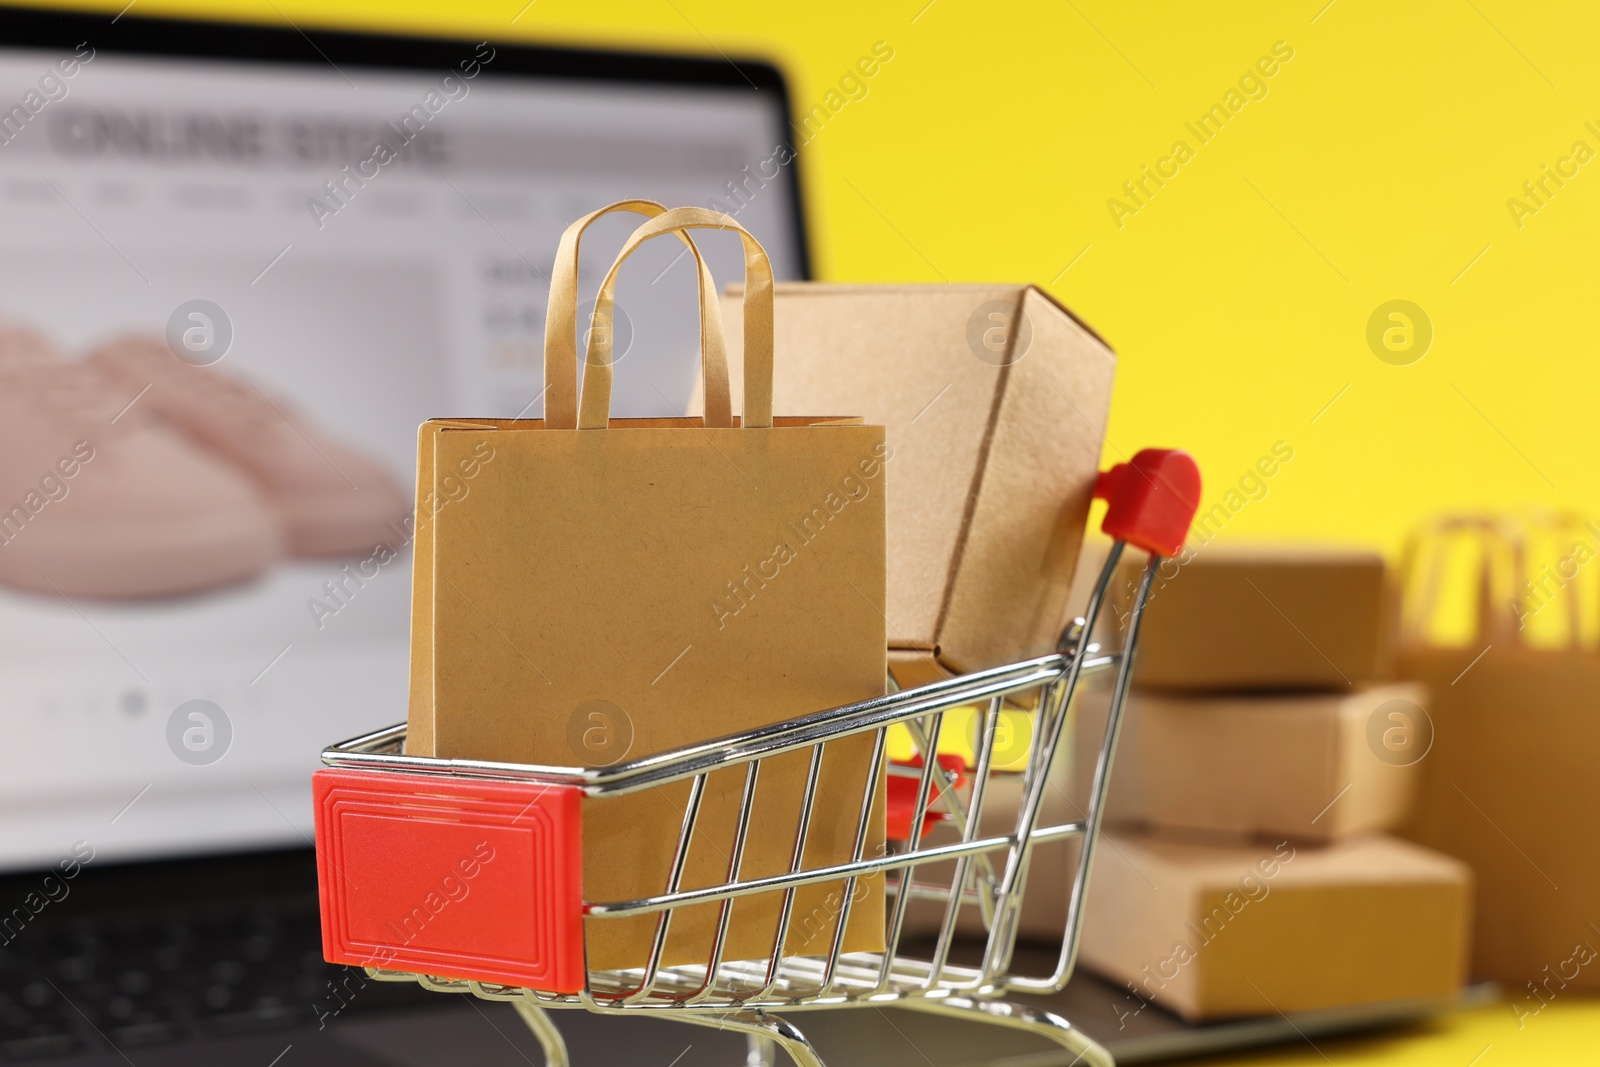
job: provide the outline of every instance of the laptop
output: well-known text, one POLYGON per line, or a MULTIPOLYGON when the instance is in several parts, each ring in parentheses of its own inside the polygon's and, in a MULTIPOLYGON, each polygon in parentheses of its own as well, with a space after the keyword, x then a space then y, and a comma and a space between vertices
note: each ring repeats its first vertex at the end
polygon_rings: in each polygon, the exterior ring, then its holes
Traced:
MULTIPOLYGON (((770 64, 302 30, 0 8, 0 611, 0 1060, 89 1065, 412 1065, 540 1063, 534 1040, 508 1007, 373 980, 321 961, 309 780, 324 745, 400 720, 407 701, 411 499, 417 424, 432 416, 539 416, 544 308, 553 248, 568 221, 618 198, 705 205, 732 214, 763 240, 780 281, 809 277, 797 152, 815 131, 793 129, 784 78, 770 64), (201 370, 168 380, 179 360, 201 370)), ((696 373, 695 273, 675 242, 654 241, 631 260, 618 291, 616 414, 681 415, 696 373)), ((976 1062, 1044 1054, 1037 1042, 984 1027, 876 1010, 805 1016, 829 1062, 976 1062)), ((714 1030, 571 1012, 558 1017, 578 1062, 738 1063, 743 1042, 714 1030)), ((616 215, 594 226, 580 285, 591 292, 635 219, 616 215)), ((1114 1021, 1120 994, 1084 975, 1068 989, 1069 1014, 1114 1021)), ((716 277, 736 279, 742 256, 731 234, 700 240, 716 277)), ((1138 1025, 1159 1054, 1187 1029, 1151 1008, 1138 1025)))
MULTIPOLYGON (((314 889, 310 779, 323 745, 403 718, 408 674, 409 538, 417 424, 435 415, 536 416, 542 413, 542 331, 551 259, 564 226, 587 211, 626 197, 719 208, 761 236, 780 280, 809 274, 786 83, 769 63, 326 33, 307 30, 0 9, 0 546, 0 1058, 85 1056, 150 1063, 194 1040, 248 1042, 259 1029, 293 1067, 316 1043, 277 1036, 307 1023, 313 1033, 387 1003, 443 999, 389 986, 351 992, 345 971, 321 964, 314 889), (284 451, 287 474, 216 439, 218 426, 152 405, 167 382, 145 392, 138 377, 151 354, 205 368, 217 393, 197 398, 232 421, 246 447, 284 451), (103 371, 89 384, 56 363, 103 371)), ((690 395, 698 351, 694 261, 667 239, 649 243, 630 261, 618 287, 616 414, 681 415, 690 395)), ((638 215, 603 218, 588 235, 580 285, 591 293, 638 215)), ((717 278, 737 280, 743 256, 732 234, 699 240, 717 278)), ((208 1051, 195 1061, 254 1057, 208 1051)))

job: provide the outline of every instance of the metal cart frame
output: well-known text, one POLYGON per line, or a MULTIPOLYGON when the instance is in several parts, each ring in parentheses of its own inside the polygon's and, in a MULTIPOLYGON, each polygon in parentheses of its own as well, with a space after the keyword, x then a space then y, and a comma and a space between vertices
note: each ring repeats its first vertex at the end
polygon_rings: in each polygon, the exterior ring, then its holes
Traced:
POLYGON ((370 952, 334 951, 345 914, 361 905, 360 894, 337 895, 343 875, 327 832, 332 817, 319 790, 318 845, 324 901, 324 936, 331 961, 363 963, 376 980, 420 982, 425 988, 511 1002, 537 1037, 550 1067, 567 1067, 566 1047, 547 1012, 561 1008, 607 1013, 650 1011, 663 1018, 743 1032, 749 1044, 748 1065, 771 1065, 780 1047, 798 1067, 822 1067, 822 1061, 788 1013, 855 1006, 893 1007, 983 1020, 1037 1034, 1063 1046, 1091 1067, 1112 1067, 1112 1057, 1063 1017, 1005 1001, 1009 993, 1048 994, 1062 990, 1074 969, 1091 870, 1144 607, 1162 558, 1175 554, 1198 503, 1199 475, 1186 454, 1149 450, 1101 476, 1097 494, 1111 501, 1103 528, 1115 538, 1085 612, 1062 633, 1058 652, 603 768, 561 768, 404 755, 405 724, 334 745, 321 758, 339 782, 398 781, 428 796, 485 783, 525 790, 532 806, 554 790, 587 801, 688 781, 689 797, 667 883, 657 895, 630 901, 573 901, 579 953, 570 991, 552 992, 563 980, 525 984, 468 977, 471 968, 428 970, 370 952), (807 867, 803 858, 825 744, 851 735, 874 735, 873 765, 884 764, 889 729, 898 723, 909 730, 919 756, 913 763, 888 763, 888 776, 870 775, 860 800, 851 862, 807 867), (789 873, 760 878, 739 877, 763 760, 797 751, 811 754, 789 873), (1031 856, 1040 844, 1074 841, 1077 847, 1055 968, 1033 977, 1011 972, 1031 856), (1104 672, 1113 673, 1108 714, 1081 821, 1040 825, 1047 784, 1072 724, 1080 680, 1104 672), (681 880, 709 774, 744 771, 744 793, 723 884, 684 889, 681 880), (641 968, 590 972, 582 960, 582 921, 655 914, 653 950, 641 968), (814 955, 786 955, 797 889, 823 883, 845 885, 828 949, 814 955), (765 959, 723 959, 732 900, 756 894, 782 895, 770 953, 765 959), (1127 605, 1121 651, 1103 652, 1091 641, 1128 542, 1151 555, 1127 605), (701 964, 663 966, 663 952, 677 908, 721 904, 717 933, 701 964), (843 952, 846 927, 861 879, 884 875, 887 930, 883 952, 843 952), (993 767, 997 727, 1006 708, 1028 708, 1034 725, 1032 747, 1019 773, 993 767), (936 758, 937 741, 948 711, 981 708, 971 768, 936 758), (905 837, 883 855, 865 854, 876 793, 898 791, 905 837), (996 833, 984 810, 992 781, 1011 772, 1020 775, 1020 803, 1008 830, 996 833), (931 949, 906 945, 906 918, 913 901, 944 902, 931 949), (979 919, 984 930, 981 963, 950 962, 962 917, 979 919), (936 865, 949 881, 917 879, 936 865), (940 820, 946 831, 927 833, 940 820))

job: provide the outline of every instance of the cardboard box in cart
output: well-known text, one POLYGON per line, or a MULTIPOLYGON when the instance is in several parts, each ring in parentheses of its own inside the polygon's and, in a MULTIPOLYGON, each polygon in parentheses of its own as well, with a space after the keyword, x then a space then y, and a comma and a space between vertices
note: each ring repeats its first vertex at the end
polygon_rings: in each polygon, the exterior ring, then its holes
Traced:
MULTIPOLYGON (((907 686, 1050 652, 1055 646, 1097 476, 1116 359, 1104 341, 1039 287, 1015 285, 852 285, 795 283, 776 286, 775 339, 784 356, 775 369, 775 411, 849 410, 888 430, 888 606, 890 665, 900 683, 907 686)), ((739 346, 737 289, 723 299, 731 351, 739 346)), ((742 369, 732 360, 735 396, 742 369)))

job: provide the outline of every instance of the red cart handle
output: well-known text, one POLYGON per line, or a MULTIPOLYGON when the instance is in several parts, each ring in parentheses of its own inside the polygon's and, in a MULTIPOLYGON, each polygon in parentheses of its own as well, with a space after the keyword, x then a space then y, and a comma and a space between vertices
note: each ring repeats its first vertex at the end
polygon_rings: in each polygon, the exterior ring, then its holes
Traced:
POLYGON ((1171 449, 1145 449, 1137 453, 1130 462, 1120 463, 1099 474, 1094 493, 1096 498, 1108 500, 1109 506, 1101 527, 1105 534, 1156 555, 1171 557, 1180 554, 1200 504, 1201 480, 1198 466, 1188 453, 1171 449))

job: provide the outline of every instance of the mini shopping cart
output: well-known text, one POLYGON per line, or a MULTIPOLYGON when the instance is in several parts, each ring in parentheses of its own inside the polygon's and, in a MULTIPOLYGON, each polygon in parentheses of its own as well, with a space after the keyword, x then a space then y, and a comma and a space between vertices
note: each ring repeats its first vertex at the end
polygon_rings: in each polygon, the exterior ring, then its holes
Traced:
POLYGON ((1197 508, 1200 474, 1182 452, 1147 450, 1101 475, 1095 493, 1109 502, 1102 528, 1114 541, 1085 613, 1063 632, 1058 652, 603 768, 552 767, 404 755, 404 723, 326 749, 314 786, 325 955, 331 962, 364 965, 371 977, 512 1003, 542 1045, 548 1067, 567 1067, 567 1051, 548 1011, 638 1012, 745 1033, 751 1065, 772 1065, 779 1047, 800 1067, 822 1067, 821 1059, 787 1013, 857 1006, 894 1007, 988 1021, 1050 1038, 1093 1067, 1112 1067, 1111 1055, 1058 1015, 1008 1002, 1005 995, 1058 993, 1073 972, 1085 896, 1143 609, 1159 562, 1177 553, 1197 508), (585 901, 581 884, 582 849, 581 802, 686 781, 691 784, 674 860, 659 895, 624 901, 585 901), (875 736, 873 766, 885 762, 891 726, 907 730, 916 751, 870 779, 859 804, 852 861, 810 868, 802 861, 825 743, 861 733, 875 736), (789 873, 742 880, 740 871, 763 760, 797 751, 811 754, 789 873), (1082 820, 1040 825, 1051 766, 1067 746, 1079 680, 1102 671, 1111 673, 1108 714, 1082 820), (1077 845, 1068 883, 1050 888, 1066 898, 1059 953, 1051 973, 1029 977, 1011 971, 1033 850, 1052 841, 1077 845), (744 791, 724 884, 684 889, 680 883, 709 774, 743 767, 744 791), (584 956, 584 920, 656 915, 654 945, 644 966, 625 971, 589 971, 584 956), (764 960, 722 958, 732 900, 757 894, 781 894, 770 953, 764 960), (830 945, 816 955, 786 955, 799 888, 843 883, 830 945), (1131 543, 1152 557, 1128 604, 1121 652, 1104 652, 1090 641, 1124 549, 1131 543), (886 949, 872 954, 842 951, 846 926, 860 879, 885 875, 886 949), (664 967, 663 950, 677 909, 719 904, 720 922, 702 963, 664 967), (1018 769, 1002 769, 994 756, 1001 715, 1032 715, 1032 744, 1018 769), (973 757, 936 751, 947 712, 976 708, 973 757), (1017 812, 998 833, 984 804, 1000 775, 1012 775, 1017 812), (885 792, 891 849, 867 855, 869 821, 879 789, 885 792), (913 903, 940 915, 918 939, 905 936, 913 903), (981 930, 981 954, 952 961, 959 931, 981 930), (489 858, 512 877, 478 878, 489 858))

